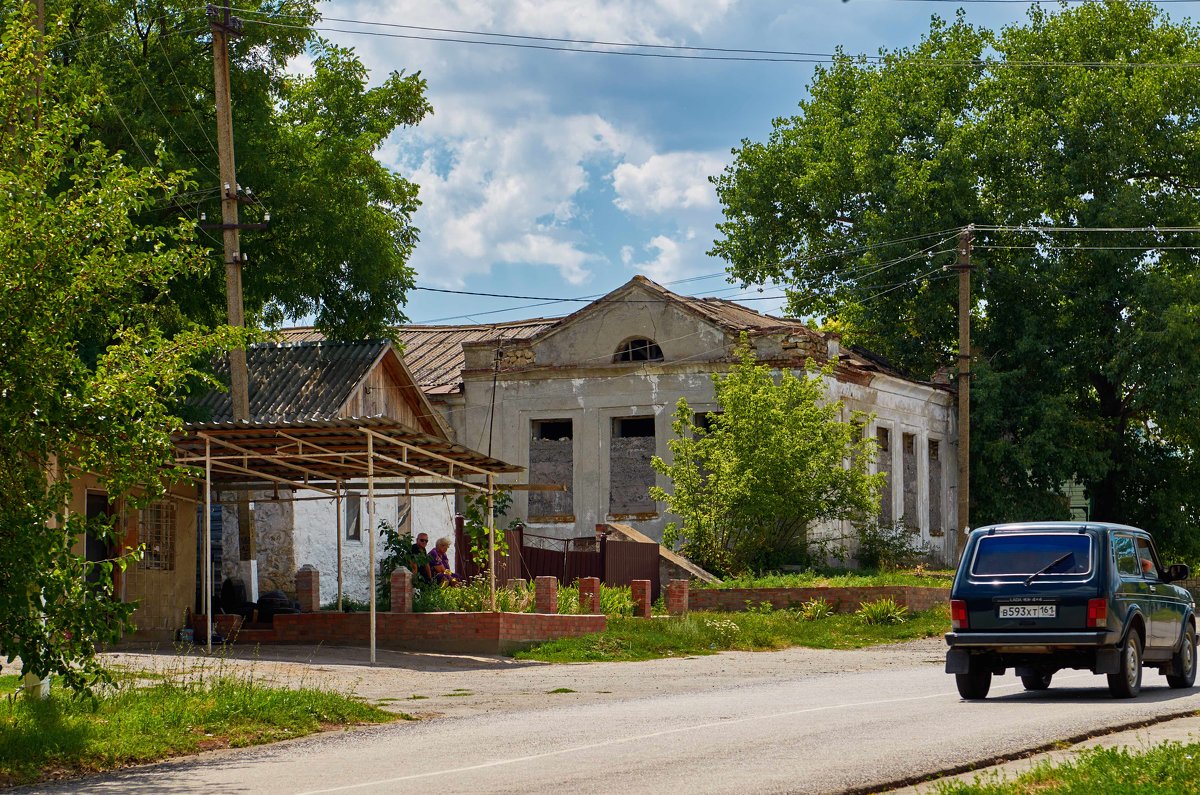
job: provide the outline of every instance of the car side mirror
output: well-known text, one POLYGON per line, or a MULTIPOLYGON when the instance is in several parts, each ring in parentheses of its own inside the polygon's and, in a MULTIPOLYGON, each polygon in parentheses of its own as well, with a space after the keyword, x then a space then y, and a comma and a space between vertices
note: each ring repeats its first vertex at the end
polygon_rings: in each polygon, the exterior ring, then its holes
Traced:
POLYGON ((1167 582, 1177 581, 1187 579, 1190 575, 1190 568, 1185 564, 1172 564, 1167 568, 1164 580, 1167 582))

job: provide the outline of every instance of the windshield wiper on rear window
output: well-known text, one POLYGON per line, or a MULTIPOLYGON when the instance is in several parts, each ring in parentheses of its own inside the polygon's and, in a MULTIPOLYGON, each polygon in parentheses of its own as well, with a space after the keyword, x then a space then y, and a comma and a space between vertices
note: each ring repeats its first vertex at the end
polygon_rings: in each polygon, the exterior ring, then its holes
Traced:
POLYGON ((1031 574, 1024 580, 1024 584, 1027 586, 1031 583, 1033 579, 1042 574, 1046 573, 1051 569, 1069 558, 1073 557, 1074 552, 1068 552, 1050 563, 1041 569, 1031 574))

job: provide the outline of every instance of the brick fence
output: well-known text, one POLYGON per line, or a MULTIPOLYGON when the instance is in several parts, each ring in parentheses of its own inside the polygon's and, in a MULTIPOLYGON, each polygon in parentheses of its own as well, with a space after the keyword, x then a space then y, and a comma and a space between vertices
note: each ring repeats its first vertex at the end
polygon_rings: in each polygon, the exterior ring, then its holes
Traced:
POLYGON ((746 588, 717 589, 711 588, 691 588, 689 596, 689 608, 694 611, 714 611, 737 612, 746 610, 748 603, 755 608, 766 601, 777 609, 789 608, 815 598, 823 598, 838 612, 846 613, 853 612, 863 603, 889 598, 912 611, 924 611, 940 604, 948 604, 950 590, 941 588, 902 586, 878 586, 874 587, 746 588))
MULTIPOLYGON (((464 653, 506 653, 557 638, 574 637, 604 631, 607 621, 605 615, 568 615, 525 613, 394 613, 378 612, 376 616, 376 646, 384 649, 464 653)), ((291 644, 325 644, 364 647, 369 645, 370 613, 319 612, 275 616, 272 629, 243 630, 239 642, 249 642, 291 644)))

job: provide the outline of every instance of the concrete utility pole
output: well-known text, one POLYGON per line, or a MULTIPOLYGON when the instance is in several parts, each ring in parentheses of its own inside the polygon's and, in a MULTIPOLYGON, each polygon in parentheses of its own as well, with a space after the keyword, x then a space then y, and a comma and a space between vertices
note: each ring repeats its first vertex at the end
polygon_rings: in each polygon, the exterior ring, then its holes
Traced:
POLYGON ((957 385, 958 403, 958 445, 957 449, 958 469, 957 512, 958 546, 960 555, 965 546, 966 535, 970 528, 969 508, 970 498, 970 397, 971 358, 970 333, 971 289, 970 282, 973 225, 969 225, 960 231, 958 241, 958 258, 956 269, 959 273, 958 319, 959 323, 959 361, 957 385))
MULTIPOLYGON (((240 251, 240 228, 238 215, 239 191, 235 168, 229 71, 228 38, 241 36, 242 20, 232 16, 229 8, 208 5, 206 12, 210 20, 213 39, 213 63, 220 177, 222 184, 222 224, 226 278, 227 323, 240 328, 245 326, 242 290, 242 265, 245 260, 240 251)), ((249 564, 242 573, 252 601, 257 600, 256 537, 247 493, 242 492, 238 502, 239 559, 249 564)), ((229 350, 229 361, 233 415, 235 420, 250 420, 248 393, 248 379, 245 348, 238 348, 229 350)))

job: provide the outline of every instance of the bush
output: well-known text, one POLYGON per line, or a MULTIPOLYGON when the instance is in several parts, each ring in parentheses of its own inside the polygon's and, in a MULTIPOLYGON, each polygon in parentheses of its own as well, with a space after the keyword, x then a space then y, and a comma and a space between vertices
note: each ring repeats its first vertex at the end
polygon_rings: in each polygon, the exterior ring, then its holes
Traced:
POLYGON ((901 522, 885 525, 874 522, 855 527, 858 548, 854 558, 863 569, 890 570, 914 566, 929 554, 929 550, 917 535, 901 522))
POLYGON ((907 619, 909 608, 899 605, 891 598, 884 598, 873 602, 863 602, 855 613, 863 623, 870 625, 890 625, 904 623, 907 619))
POLYGON ((815 597, 800 604, 795 610, 799 618, 806 621, 813 621, 829 617, 834 614, 831 604, 823 598, 819 597, 815 597))

